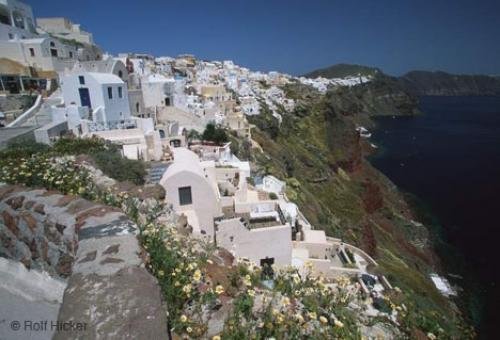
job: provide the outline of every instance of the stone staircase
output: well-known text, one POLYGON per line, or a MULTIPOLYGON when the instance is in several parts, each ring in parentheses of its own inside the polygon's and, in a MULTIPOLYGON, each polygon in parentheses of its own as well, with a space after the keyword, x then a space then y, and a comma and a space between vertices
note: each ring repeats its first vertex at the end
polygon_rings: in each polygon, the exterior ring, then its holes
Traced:
POLYGON ((151 184, 158 184, 169 165, 170 164, 160 163, 154 163, 148 171, 148 173, 146 177, 146 183, 151 184))
POLYGON ((44 100, 39 110, 23 124, 23 126, 36 126, 41 127, 48 124, 52 122, 51 106, 61 105, 63 101, 62 96, 60 89, 58 89, 49 97, 44 100))

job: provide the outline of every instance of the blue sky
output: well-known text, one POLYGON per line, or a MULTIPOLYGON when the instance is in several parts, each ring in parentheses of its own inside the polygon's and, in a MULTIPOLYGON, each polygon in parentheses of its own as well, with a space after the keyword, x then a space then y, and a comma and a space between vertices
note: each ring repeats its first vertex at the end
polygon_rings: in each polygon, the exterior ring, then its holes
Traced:
POLYGON ((230 59, 251 69, 267 71, 276 70, 293 74, 301 74, 317 68, 343 62, 376 66, 391 74, 398 75, 414 69, 441 70, 456 73, 500 74, 500 1, 430 0, 263 0, 144 0, 140 1, 130 0, 24 0, 32 6, 36 17, 63 16, 81 24, 83 28, 93 33, 96 41, 104 50, 114 54, 129 51, 174 56, 181 53, 191 53, 202 59, 230 59))

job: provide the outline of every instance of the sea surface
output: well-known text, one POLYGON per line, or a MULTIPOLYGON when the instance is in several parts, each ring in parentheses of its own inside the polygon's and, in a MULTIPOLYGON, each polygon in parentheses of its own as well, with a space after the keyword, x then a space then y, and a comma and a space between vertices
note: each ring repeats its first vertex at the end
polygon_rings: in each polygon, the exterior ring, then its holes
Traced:
POLYGON ((379 146, 379 152, 369 160, 404 191, 415 195, 435 219, 440 238, 450 244, 452 249, 440 244, 437 249, 445 263, 447 273, 460 275, 462 280, 453 275, 448 278, 462 286, 465 292, 461 294, 462 300, 474 319, 481 339, 497 339, 500 322, 500 97, 421 97, 420 108, 424 114, 413 117, 382 117, 377 119, 377 128, 373 133, 371 141, 379 146))

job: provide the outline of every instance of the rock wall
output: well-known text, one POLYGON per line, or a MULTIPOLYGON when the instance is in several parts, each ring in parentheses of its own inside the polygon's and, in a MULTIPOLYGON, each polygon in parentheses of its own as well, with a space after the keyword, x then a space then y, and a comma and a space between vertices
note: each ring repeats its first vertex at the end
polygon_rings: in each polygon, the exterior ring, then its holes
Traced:
POLYGON ((38 269, 46 271, 52 275, 67 277, 71 274, 71 267, 75 257, 77 242, 76 228, 78 213, 95 205, 85 200, 44 190, 28 190, 22 187, 14 186, 0 186, 0 256, 21 262, 28 268, 38 269))
POLYGON ((52 275, 67 279, 67 285, 59 312, 57 322, 62 325, 80 325, 55 330, 54 339, 120 339, 165 338, 167 334, 167 321, 160 288, 157 281, 145 268, 141 255, 141 251, 137 238, 137 226, 132 222, 118 209, 100 205, 80 198, 42 189, 28 189, 20 186, 0 185, 0 256, 23 263, 28 268, 47 271, 52 275))

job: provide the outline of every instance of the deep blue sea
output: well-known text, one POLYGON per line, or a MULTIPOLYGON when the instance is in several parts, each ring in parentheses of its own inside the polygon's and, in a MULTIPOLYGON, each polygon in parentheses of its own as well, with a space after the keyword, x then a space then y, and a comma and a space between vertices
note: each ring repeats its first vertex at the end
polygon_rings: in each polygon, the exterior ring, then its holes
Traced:
POLYGON ((489 339, 497 338, 500 318, 500 97, 421 97, 420 108, 424 114, 416 117, 383 117, 377 120, 377 127, 371 140, 380 147, 378 153, 369 160, 404 191, 416 195, 437 220, 441 228, 442 238, 451 245, 463 258, 444 246, 437 250, 448 263, 447 269, 449 273, 461 273, 464 279, 456 281, 466 289, 467 308, 472 312, 477 325, 480 338, 489 339))

